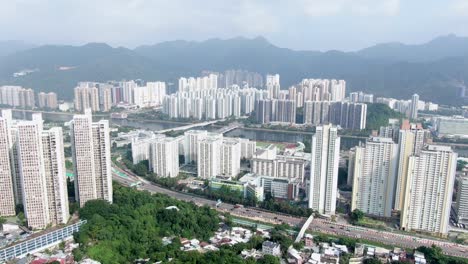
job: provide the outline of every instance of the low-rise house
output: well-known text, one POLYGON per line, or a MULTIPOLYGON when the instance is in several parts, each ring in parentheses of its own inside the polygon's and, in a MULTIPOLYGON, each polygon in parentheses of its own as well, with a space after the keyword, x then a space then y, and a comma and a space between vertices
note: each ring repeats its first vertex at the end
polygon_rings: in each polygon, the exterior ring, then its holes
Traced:
POLYGON ((264 241, 262 245, 262 252, 263 254, 267 254, 275 256, 281 256, 281 253, 280 244, 270 241, 264 241))

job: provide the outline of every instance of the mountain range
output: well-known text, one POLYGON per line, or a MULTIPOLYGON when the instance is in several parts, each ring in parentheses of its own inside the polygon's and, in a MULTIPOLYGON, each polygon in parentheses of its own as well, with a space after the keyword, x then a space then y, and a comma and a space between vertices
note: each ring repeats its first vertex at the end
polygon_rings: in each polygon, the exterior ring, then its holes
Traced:
POLYGON ((347 92, 362 90, 380 96, 399 98, 409 98, 414 93, 420 94, 420 99, 445 104, 464 104, 466 99, 460 97, 459 91, 468 81, 468 38, 447 34, 420 45, 408 45, 400 43, 388 43, 380 44, 354 52, 330 51, 300 51, 277 47, 262 37, 250 39, 240 37, 229 39, 211 39, 200 42, 178 40, 130 49, 122 47, 115 48, 103 43, 91 43, 81 46, 52 45, 36 46, 24 44, 19 45, 14 42, 0 43, 0 84, 15 84, 31 87, 38 91, 56 91, 61 98, 71 99, 74 87, 78 81, 100 81, 130 79, 158 80, 174 82, 181 76, 199 76, 203 70, 217 71, 221 72, 230 69, 240 69, 263 73, 280 73, 282 89, 299 82, 304 78, 333 78, 347 80, 347 92), (13 74, 30 70, 23 74, 13 74))

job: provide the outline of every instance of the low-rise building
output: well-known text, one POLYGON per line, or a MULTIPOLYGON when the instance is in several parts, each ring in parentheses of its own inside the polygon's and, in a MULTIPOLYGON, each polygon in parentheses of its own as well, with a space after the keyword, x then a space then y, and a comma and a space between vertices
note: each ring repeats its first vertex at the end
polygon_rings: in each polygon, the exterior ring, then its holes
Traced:
POLYGON ((264 241, 262 244, 262 253, 265 254, 276 256, 281 256, 281 251, 280 244, 270 241, 264 241))

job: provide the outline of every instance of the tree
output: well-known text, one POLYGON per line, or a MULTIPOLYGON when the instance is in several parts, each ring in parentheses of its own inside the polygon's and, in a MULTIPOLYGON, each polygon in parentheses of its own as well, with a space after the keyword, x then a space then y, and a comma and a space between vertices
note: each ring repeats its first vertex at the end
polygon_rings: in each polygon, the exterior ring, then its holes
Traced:
POLYGON ((457 171, 460 171, 468 165, 468 162, 463 160, 458 160, 457 163, 457 171))
POLYGON ((66 169, 69 170, 73 170, 73 164, 70 160, 66 160, 65 163, 66 169))
POLYGON ((133 170, 135 173, 136 174, 140 176, 146 176, 148 173, 149 164, 147 160, 143 160, 145 161, 141 161, 136 165, 134 166, 133 170))
POLYGON ((258 260, 257 264, 258 263, 263 264, 279 264, 281 263, 278 257, 271 255, 265 255, 262 259, 258 260))
POLYGON ((366 264, 382 264, 382 263, 379 259, 375 258, 368 258, 370 259, 365 259, 363 263, 366 264))
POLYGON ((417 250, 425 255, 425 257, 429 263, 444 263, 446 262, 445 257, 443 253, 442 249, 434 245, 430 246, 432 247, 428 247, 422 246, 417 248, 417 250))
POLYGON ((352 222, 356 223, 360 221, 364 218, 364 213, 358 209, 356 209, 352 211, 350 217, 352 221, 352 222))
POLYGON ((403 118, 403 115, 393 110, 388 106, 384 104, 378 103, 374 103, 370 104, 367 104, 366 128, 367 129, 372 129, 376 130, 380 128, 382 126, 387 126, 390 118, 395 118, 399 119, 403 118))

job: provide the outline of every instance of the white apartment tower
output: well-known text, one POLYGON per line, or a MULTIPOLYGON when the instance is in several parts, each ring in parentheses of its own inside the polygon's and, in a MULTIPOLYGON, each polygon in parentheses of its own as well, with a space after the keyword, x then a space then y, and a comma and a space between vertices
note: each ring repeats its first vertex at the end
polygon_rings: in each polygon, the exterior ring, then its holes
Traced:
POLYGON ((266 86, 268 93, 269 98, 271 99, 275 99, 279 98, 280 86, 280 78, 279 74, 274 74, 276 75, 267 75, 266 78, 266 86))
POLYGON ((34 229, 45 229, 50 222, 49 208, 44 162, 42 140, 42 121, 33 118, 33 121, 22 121, 18 123, 17 137, 20 180, 21 180, 23 203, 25 215, 29 226, 34 229))
POLYGON ((208 132, 205 130, 191 130, 184 133, 185 137, 185 163, 187 164, 198 161, 197 160, 198 150, 198 142, 206 138, 208 132))
POLYGON ((222 144, 221 150, 220 154, 221 174, 228 177, 236 177, 240 172, 241 150, 241 144, 238 140, 233 140, 225 139, 222 144))
POLYGON ((351 210, 359 209, 365 213, 371 215, 383 217, 391 217, 392 207, 394 203, 394 191, 397 169, 397 145, 393 142, 391 138, 375 137, 368 140, 364 146, 357 146, 354 157, 353 189, 352 196, 352 203, 351 210))
POLYGON ((0 117, 0 193, 2 194, 2 198, 0 200, 0 216, 11 216, 15 215, 15 201, 14 188, 12 175, 12 170, 10 156, 10 147, 9 136, 8 121, 5 117, 0 117))
POLYGON ((29 226, 34 229, 43 229, 49 225, 64 224, 69 220, 68 196, 65 173, 65 165, 62 129, 56 127, 49 130, 43 130, 41 114, 33 114, 33 121, 20 121, 12 128, 11 110, 2 110, 2 116, 0 120, 0 176, 2 199, 0 203, 0 215, 15 215, 14 204, 20 204, 24 206, 25 215, 29 226), (4 178, 8 171, 10 172, 8 178, 4 178))
POLYGON ((419 95, 417 94, 415 94, 412 96, 410 108, 409 118, 413 119, 417 119, 418 117, 418 113, 419 95))
POLYGON ((413 156, 409 157, 407 185, 401 216, 401 227, 406 230, 415 230, 433 233, 440 235, 447 235, 448 229, 453 191, 456 170, 457 154, 453 152, 451 148, 447 146, 441 146, 429 145, 427 148, 422 150, 419 156, 413 156))
POLYGON ((179 151, 178 140, 175 138, 159 138, 151 142, 150 153, 150 167, 154 173, 155 173, 160 177, 177 177, 179 173, 179 151))
POLYGON ((112 182, 110 153, 109 125, 107 120, 102 120, 96 123, 92 123, 92 117, 91 112, 88 108, 83 115, 75 115, 71 123, 71 133, 72 149, 75 179, 75 188, 76 198, 82 208, 88 200, 103 199, 112 202, 112 182))
POLYGON ((19 171, 19 163, 17 147, 18 147, 17 140, 17 127, 13 125, 12 113, 11 109, 5 109, 1 111, 3 117, 6 121, 6 126, 9 145, 10 161, 11 175, 12 173, 15 202, 17 204, 22 204, 23 200, 22 195, 21 181, 19 171))
POLYGON ((457 217, 457 222, 460 223, 464 224, 468 224, 468 177, 466 176, 460 178, 458 182, 457 197, 456 209, 457 217))
POLYGON ((331 215, 335 215, 338 177, 338 171, 340 140, 338 133, 337 128, 331 125, 325 125, 316 127, 316 133, 312 139, 312 150, 311 173, 309 196, 309 207, 319 212, 320 214, 331 215))
POLYGON ((100 110, 99 105, 99 92, 97 87, 91 86, 90 87, 88 83, 80 83, 80 86, 76 87, 74 90, 74 98, 75 110, 81 112, 85 110, 86 109, 91 108, 93 112, 94 111, 98 111, 100 110))
POLYGON ((205 179, 210 179, 215 177, 221 173, 220 155, 222 146, 222 139, 214 137, 208 137, 198 142, 198 150, 197 161, 198 177, 205 179))
POLYGON ((42 137, 43 157, 47 194, 50 221, 53 225, 60 224, 66 224, 69 218, 68 193, 67 188, 64 149, 62 128, 58 127, 54 127, 47 131, 42 131, 42 137))
POLYGON ((406 120, 399 132, 398 141, 398 172, 396 184, 395 202, 394 209, 401 211, 404 201, 404 194, 406 190, 407 186, 407 182, 408 168, 409 157, 413 155, 419 155, 424 145, 425 141, 425 132, 422 128, 414 124, 412 129, 411 126, 406 120))

